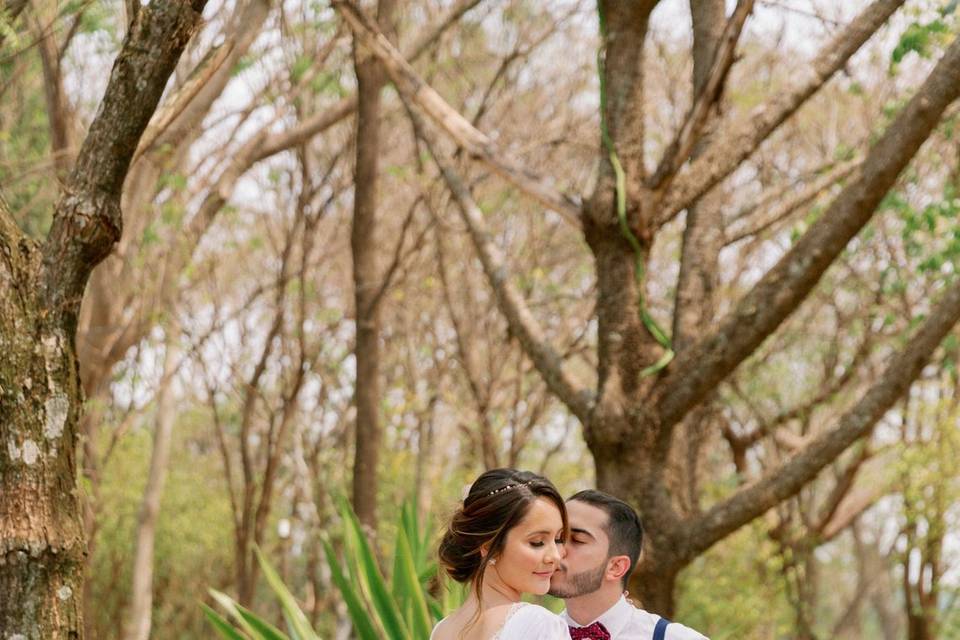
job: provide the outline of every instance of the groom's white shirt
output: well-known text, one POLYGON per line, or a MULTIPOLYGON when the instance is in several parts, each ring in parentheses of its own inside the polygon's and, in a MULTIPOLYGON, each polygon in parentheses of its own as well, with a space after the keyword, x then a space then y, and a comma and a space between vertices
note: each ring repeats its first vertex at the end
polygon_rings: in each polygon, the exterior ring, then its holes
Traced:
MULTIPOLYGON (((562 611, 560 615, 572 627, 588 626, 598 621, 609 631, 612 640, 651 640, 653 635, 656 624, 660 617, 635 607, 622 596, 617 603, 596 619, 585 625, 578 624, 569 617, 566 610, 562 611)), ((666 640, 708 640, 705 636, 687 627, 677 623, 671 623, 666 630, 666 640)))

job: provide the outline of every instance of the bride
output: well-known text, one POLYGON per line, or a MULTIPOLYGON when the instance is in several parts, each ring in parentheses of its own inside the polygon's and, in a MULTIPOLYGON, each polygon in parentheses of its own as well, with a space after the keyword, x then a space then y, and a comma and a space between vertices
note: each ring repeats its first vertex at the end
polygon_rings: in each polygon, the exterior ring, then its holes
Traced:
POLYGON ((431 640, 570 640, 567 624, 560 618, 541 606, 520 602, 523 593, 543 595, 549 590, 551 577, 558 568, 564 554, 563 545, 568 529, 566 510, 563 499, 550 481, 534 473, 509 469, 495 469, 484 473, 473 483, 461 508, 454 514, 439 547, 439 562, 454 580, 471 585, 469 596, 462 606, 438 623, 431 635, 431 640))

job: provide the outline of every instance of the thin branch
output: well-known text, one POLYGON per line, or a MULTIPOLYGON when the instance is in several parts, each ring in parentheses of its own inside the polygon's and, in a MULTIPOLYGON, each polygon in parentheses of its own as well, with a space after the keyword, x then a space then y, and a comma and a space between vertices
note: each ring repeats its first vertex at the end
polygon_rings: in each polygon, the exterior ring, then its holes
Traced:
POLYGON ((394 84, 410 106, 426 114, 452 138, 457 144, 527 195, 564 217, 571 224, 579 228, 580 207, 572 198, 558 191, 543 178, 524 168, 498 148, 488 136, 471 125, 469 121, 452 107, 431 87, 422 79, 368 17, 350 0, 335 0, 333 4, 361 42, 380 60, 394 84))
POLYGON ((440 170, 461 215, 468 228, 489 283, 494 292, 498 305, 510 328, 550 388, 584 424, 587 420, 591 403, 589 391, 576 380, 566 368, 558 352, 550 345, 539 324, 528 308, 525 300, 511 281, 504 259, 486 226, 482 212, 461 178, 448 162, 440 156, 436 142, 430 137, 418 115, 410 109, 409 114, 419 137, 424 141, 440 170))
POLYGON ((754 0, 739 0, 737 5, 724 30, 706 83, 691 107, 683 124, 666 150, 659 166, 647 183, 652 190, 667 186, 683 164, 689 159, 713 108, 722 95, 724 84, 735 59, 734 55, 746 20, 753 10, 754 0))
MULTIPOLYGON (((382 278, 379 286, 370 303, 370 311, 377 309, 387 292, 391 287, 399 269, 405 257, 403 250, 407 237, 408 232, 414 219, 417 208, 423 200, 423 196, 419 195, 410 206, 402 224, 397 242, 394 250, 392 259, 382 278)), ((414 248, 419 247, 429 227, 425 227, 414 241, 414 248)))
POLYGON ((954 282, 917 332, 891 360, 880 378, 862 397, 859 401, 838 420, 837 426, 812 440, 809 445, 777 468, 770 470, 758 481, 746 486, 716 505, 686 528, 691 534, 684 551, 691 557, 705 550, 724 537, 786 499, 797 494, 804 486, 857 441, 871 433, 877 423, 909 388, 937 347, 960 319, 960 282, 954 282))
MULTIPOLYGON (((344 98, 324 111, 313 115, 290 129, 266 138, 258 154, 254 159, 255 162, 293 147, 334 126, 353 114, 357 105, 357 98, 355 94, 344 98)), ((441 36, 466 13, 483 0, 459 0, 455 6, 437 22, 423 30, 421 37, 413 43, 409 50, 404 52, 406 59, 415 61, 439 42, 441 36)))
POLYGON ((672 427, 753 352, 804 301, 848 243, 870 221, 883 197, 937 125, 943 112, 960 94, 960 38, 950 47, 920 89, 870 151, 864 163, 858 180, 846 187, 819 219, 719 324, 719 329, 682 353, 658 386, 657 409, 661 425, 661 438, 667 438, 672 427))
POLYGON ((75 323, 81 297, 92 269, 108 255, 121 233, 120 193, 133 156, 142 135, 159 102, 166 85, 186 45, 198 27, 206 0, 172 0, 145 6, 128 33, 114 64, 104 97, 82 145, 74 167, 64 187, 64 195, 55 209, 52 226, 43 248, 45 304, 55 317, 69 326, 75 323))
POLYGON ((769 208, 754 218, 748 218, 746 212, 739 220, 739 225, 727 230, 725 245, 730 245, 763 232, 785 219, 799 209, 806 206, 835 184, 851 177, 862 164, 862 159, 857 159, 842 163, 798 189, 796 184, 790 184, 768 196, 761 196, 758 202, 758 208, 771 201, 777 201, 776 205, 769 208), (793 191, 792 195, 781 200, 778 196, 784 196, 787 191, 793 191))
POLYGON ((723 128, 722 132, 686 172, 679 175, 661 208, 656 224, 663 225, 730 174, 834 75, 906 0, 876 0, 860 14, 831 42, 825 47, 791 86, 737 122, 723 128))

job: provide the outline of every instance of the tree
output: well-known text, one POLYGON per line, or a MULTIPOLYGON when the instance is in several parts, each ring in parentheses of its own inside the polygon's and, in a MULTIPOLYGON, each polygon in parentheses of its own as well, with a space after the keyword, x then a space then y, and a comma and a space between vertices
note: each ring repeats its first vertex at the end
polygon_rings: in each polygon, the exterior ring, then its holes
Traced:
MULTIPOLYGON (((381 118, 381 91, 385 82, 384 72, 374 58, 355 40, 353 52, 358 89, 358 101, 356 127, 356 158, 354 176, 354 213, 351 236, 353 267, 356 327, 355 350, 357 372, 355 390, 356 421, 352 495, 354 508, 361 522, 371 530, 376 530, 376 509, 379 450, 382 442, 380 422, 380 305, 385 289, 378 274, 377 205, 381 118)), ((396 7, 394 0, 379 0, 377 4, 377 20, 382 31, 392 32, 393 13, 396 7)))
POLYGON ((54 210, 52 228, 41 244, 33 242, 17 227, 5 206, 0 209, 0 317, 0 337, 5 355, 0 374, 0 438, 5 444, 0 455, 0 550, 5 558, 0 568, 0 629, 28 639, 82 637, 81 593, 84 549, 76 482, 76 447, 82 399, 75 345, 79 305, 92 270, 108 254, 120 236, 123 222, 120 204, 121 192, 130 163, 182 52, 200 22, 205 0, 153 2, 141 8, 132 22, 116 60, 98 114, 92 122, 54 210))
MULTIPOLYGON (((841 416, 778 465, 705 508, 685 502, 665 481, 664 464, 688 464, 689 457, 671 454, 686 434, 710 432, 708 407, 717 389, 812 295, 823 276, 872 218, 883 198, 960 93, 960 40, 950 45, 927 78, 868 149, 854 172, 833 177, 845 182, 827 208, 723 316, 716 321, 710 285, 722 244, 714 238, 717 215, 710 207, 711 192, 748 162, 752 155, 826 83, 904 2, 900 0, 875 0, 843 28, 789 84, 749 112, 726 116, 721 109, 739 38, 754 2, 741 0, 720 30, 723 2, 690 2, 694 23, 694 80, 690 107, 653 172, 645 167, 644 48, 654 0, 627 3, 599 0, 601 34, 601 134, 597 149, 599 172, 593 192, 581 198, 560 192, 550 181, 526 169, 446 103, 377 31, 376 26, 349 0, 333 3, 353 30, 379 58, 409 108, 421 137, 426 141, 468 228, 501 312, 550 389, 580 421, 595 462, 599 487, 630 499, 639 508, 650 534, 633 586, 647 608, 670 616, 676 576, 693 560, 727 536, 795 494, 866 435, 905 392, 960 315, 960 283, 942 287, 936 304, 902 347, 889 358, 882 373, 841 416), (547 337, 513 282, 471 192, 426 122, 442 130, 459 148, 541 206, 560 214, 582 233, 593 259, 596 281, 597 362, 592 390, 547 337), (649 252, 682 212, 684 228, 673 316, 674 336, 667 336, 648 310, 649 252)), ((787 205, 792 198, 781 194, 776 200, 787 205)), ((678 475, 692 477, 694 469, 686 468, 678 475)))

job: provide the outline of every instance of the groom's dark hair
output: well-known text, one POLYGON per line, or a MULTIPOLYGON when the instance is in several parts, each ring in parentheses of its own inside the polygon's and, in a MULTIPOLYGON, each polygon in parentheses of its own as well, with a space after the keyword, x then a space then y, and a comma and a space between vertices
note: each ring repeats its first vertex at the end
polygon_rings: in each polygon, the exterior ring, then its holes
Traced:
POLYGON ((609 494, 596 490, 583 490, 570 497, 568 501, 580 501, 600 509, 608 515, 608 519, 605 530, 609 540, 608 558, 621 555, 629 556, 630 561, 629 568, 622 578, 622 583, 625 587, 638 562, 642 547, 643 533, 642 525, 638 514, 629 504, 609 494))

